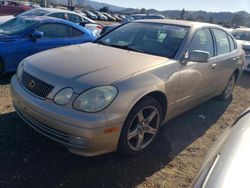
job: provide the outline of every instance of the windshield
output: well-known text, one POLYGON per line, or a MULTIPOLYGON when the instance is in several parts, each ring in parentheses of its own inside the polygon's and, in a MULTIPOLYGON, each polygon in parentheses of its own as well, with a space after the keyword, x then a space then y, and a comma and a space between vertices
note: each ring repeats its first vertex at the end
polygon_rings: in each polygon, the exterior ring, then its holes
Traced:
POLYGON ((33 20, 27 20, 22 18, 16 17, 0 25, 0 33, 10 35, 19 35, 24 31, 37 22, 33 20))
POLYGON ((49 13, 50 12, 40 9, 34 9, 27 11, 18 15, 19 16, 43 16, 49 13))
POLYGON ((249 31, 245 30, 247 31, 240 30, 242 31, 233 31, 232 34, 233 35, 235 39, 239 40, 250 41, 250 29, 249 31))
POLYGON ((174 58, 174 57, 178 50, 187 33, 188 29, 187 27, 177 26, 164 24, 154 23, 139 23, 133 22, 124 25, 105 35, 96 42, 103 45, 135 51, 148 54, 170 58, 174 58))

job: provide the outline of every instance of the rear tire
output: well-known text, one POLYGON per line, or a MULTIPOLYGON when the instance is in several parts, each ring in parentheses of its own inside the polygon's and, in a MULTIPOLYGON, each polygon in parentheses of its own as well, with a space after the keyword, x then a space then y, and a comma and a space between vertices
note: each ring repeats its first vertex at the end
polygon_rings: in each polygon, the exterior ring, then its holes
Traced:
POLYGON ((150 97, 146 97, 133 107, 133 108, 130 112, 123 126, 119 141, 118 151, 123 154, 128 155, 135 155, 140 153, 146 149, 154 140, 158 132, 163 119, 163 111, 158 101, 150 97))
POLYGON ((1 78, 4 74, 4 64, 2 60, 0 58, 0 76, 1 78))
POLYGON ((229 99, 230 98, 231 98, 235 84, 236 80, 235 73, 230 77, 229 81, 228 81, 226 86, 223 92, 218 98, 221 100, 225 101, 229 99))

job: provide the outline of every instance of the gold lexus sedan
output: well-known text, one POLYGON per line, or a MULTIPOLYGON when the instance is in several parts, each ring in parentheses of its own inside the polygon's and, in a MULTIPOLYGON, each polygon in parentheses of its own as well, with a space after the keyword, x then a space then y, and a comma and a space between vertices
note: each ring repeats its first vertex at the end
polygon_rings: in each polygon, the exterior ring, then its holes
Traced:
POLYGON ((131 22, 120 26, 99 38, 93 43, 64 47, 50 50, 28 57, 21 62, 18 68, 17 74, 12 77, 11 84, 14 105, 17 112, 27 123, 39 133, 65 145, 72 153, 88 156, 93 156, 115 151, 117 150, 125 154, 138 154, 151 145, 164 122, 199 104, 217 96, 224 101, 231 97, 235 82, 241 73, 244 65, 244 52, 229 33, 219 26, 209 24, 174 20, 144 20, 131 22))

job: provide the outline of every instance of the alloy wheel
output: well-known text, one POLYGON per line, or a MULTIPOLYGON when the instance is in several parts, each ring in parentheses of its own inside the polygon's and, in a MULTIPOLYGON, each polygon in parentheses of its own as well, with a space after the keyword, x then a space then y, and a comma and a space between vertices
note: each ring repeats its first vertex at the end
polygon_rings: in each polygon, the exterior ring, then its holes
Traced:
POLYGON ((153 106, 147 106, 142 109, 134 116, 128 129, 127 138, 128 145, 130 149, 135 151, 139 151, 143 149, 149 145, 153 140, 159 128, 160 122, 160 116, 159 112, 157 108, 153 106))

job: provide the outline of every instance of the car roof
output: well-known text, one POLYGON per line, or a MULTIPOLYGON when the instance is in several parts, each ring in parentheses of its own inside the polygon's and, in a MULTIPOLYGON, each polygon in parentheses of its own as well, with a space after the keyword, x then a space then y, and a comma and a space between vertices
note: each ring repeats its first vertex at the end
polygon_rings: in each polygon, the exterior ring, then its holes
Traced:
POLYGON ((236 28, 238 29, 233 29, 233 31, 246 31, 250 32, 250 28, 236 28))
POLYGON ((46 11, 50 13, 60 12, 64 13, 68 13, 77 14, 77 13, 72 11, 66 10, 55 8, 38 8, 35 10, 42 10, 46 11))
POLYGON ((19 18, 26 20, 42 21, 47 20, 51 20, 62 21, 62 19, 54 18, 55 17, 43 16, 20 16, 19 18))
POLYGON ((79 26, 79 25, 74 23, 67 20, 65 20, 58 18, 47 16, 21 16, 17 18, 21 18, 27 20, 33 20, 39 22, 54 22, 52 21, 59 23, 63 23, 69 25, 73 27, 79 28, 79 27, 81 28, 81 26, 79 26))
POLYGON ((214 24, 206 23, 191 21, 182 20, 166 19, 146 19, 142 20, 136 20, 132 22, 137 22, 154 23, 159 23, 164 24, 177 25, 187 27, 198 27, 196 28, 202 27, 206 27, 204 26, 211 27, 215 27, 220 28, 224 30, 226 30, 219 26, 214 24))

